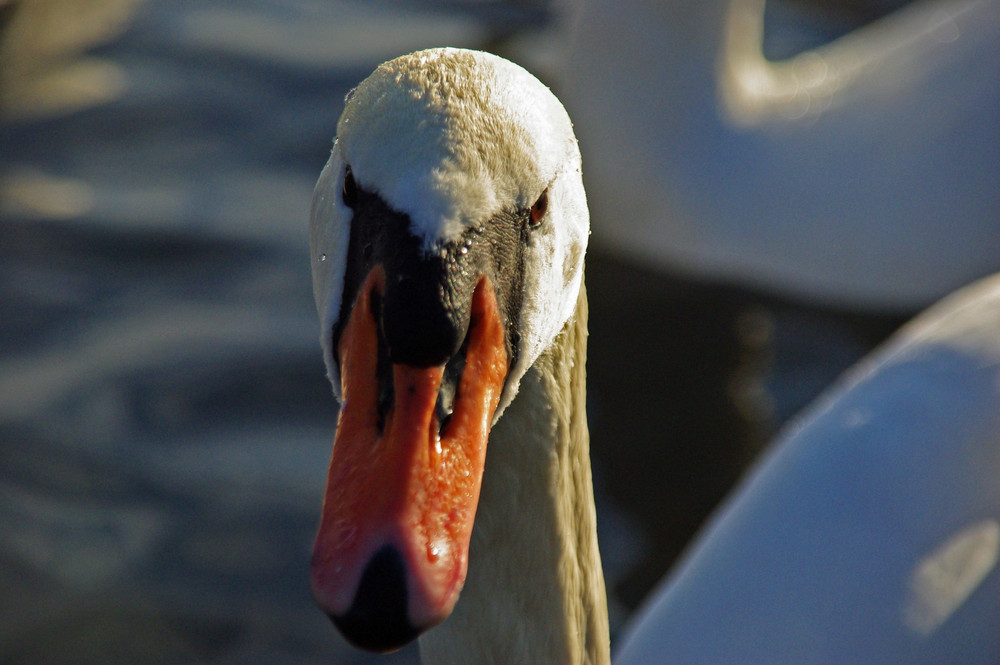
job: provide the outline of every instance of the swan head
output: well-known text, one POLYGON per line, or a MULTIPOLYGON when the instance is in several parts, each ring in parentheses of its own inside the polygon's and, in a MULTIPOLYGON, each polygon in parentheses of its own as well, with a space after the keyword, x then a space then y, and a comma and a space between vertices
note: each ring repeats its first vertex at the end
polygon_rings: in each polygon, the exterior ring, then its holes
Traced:
POLYGON ((321 342, 328 374, 341 407, 320 527, 314 547, 311 580, 314 597, 352 643, 372 650, 389 652, 448 617, 465 580, 469 545, 490 428, 517 394, 519 381, 573 315, 582 279, 589 224, 577 143, 567 114, 551 91, 522 68, 494 55, 459 49, 436 49, 410 54, 385 63, 348 95, 331 156, 316 185, 311 212, 310 237, 315 301, 322 325, 321 342))

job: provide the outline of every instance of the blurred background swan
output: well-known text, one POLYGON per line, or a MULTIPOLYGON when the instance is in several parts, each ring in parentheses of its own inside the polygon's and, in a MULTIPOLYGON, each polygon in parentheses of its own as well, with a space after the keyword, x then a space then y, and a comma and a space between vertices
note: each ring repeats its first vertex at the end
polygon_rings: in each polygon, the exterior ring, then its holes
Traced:
POLYGON ((659 663, 831 664, 836 663, 995 663, 1000 655, 1000 569, 1000 496, 995 479, 1000 452, 1000 280, 997 274, 954 293, 903 327, 882 349, 865 359, 796 419, 739 486, 620 640, 616 662, 620 665, 659 663))
MULTIPOLYGON (((317 349, 306 253, 307 205, 346 92, 382 61, 409 50, 443 44, 495 50, 547 78, 578 123, 595 233, 590 260, 592 417, 602 541, 617 628, 780 424, 919 307, 978 275, 995 269, 997 190, 997 2, 886 4, 793 2, 644 5, 640 3, 250 1, 175 3, 158 0, 23 0, 0 5, 0 428, 0 589, 19 606, 0 620, 0 660, 6 663, 371 662, 342 643, 308 597, 305 573, 335 418, 317 349), (851 64, 842 55, 852 43, 866 57, 851 64)), ((376 662, 415 663, 413 649, 376 662)))
MULTIPOLYGON (((723 0, 701 3, 695 11, 680 3, 644 2, 605 3, 583 1, 579 9, 558 84, 589 152, 588 191, 598 221, 594 238, 646 263, 708 279, 744 283, 801 300, 858 308, 905 311, 919 308, 998 267, 1000 187, 1000 89, 992 84, 1000 75, 1000 4, 991 1, 937 0, 914 2, 830 41, 805 46, 776 60, 765 58, 765 4, 763 0, 723 0)), ((784 44, 770 50, 789 52, 796 46, 784 44)))

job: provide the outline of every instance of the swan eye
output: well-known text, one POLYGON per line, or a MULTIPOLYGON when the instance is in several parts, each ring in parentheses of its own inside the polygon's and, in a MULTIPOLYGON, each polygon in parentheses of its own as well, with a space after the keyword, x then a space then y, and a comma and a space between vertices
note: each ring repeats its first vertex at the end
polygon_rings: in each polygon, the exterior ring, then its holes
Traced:
POLYGON ((352 209, 357 205, 358 195, 358 188, 349 165, 345 170, 342 193, 343 204, 352 209))
POLYGON ((547 187, 541 194, 536 202, 530 207, 529 222, 529 227, 536 227, 540 224, 546 213, 548 204, 548 198, 547 187))

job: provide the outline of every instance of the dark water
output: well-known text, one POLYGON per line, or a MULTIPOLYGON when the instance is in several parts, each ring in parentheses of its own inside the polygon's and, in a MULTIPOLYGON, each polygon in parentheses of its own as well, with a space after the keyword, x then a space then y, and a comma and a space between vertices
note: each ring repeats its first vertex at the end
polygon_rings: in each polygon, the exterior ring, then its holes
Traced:
MULTIPOLYGON (((501 47, 519 25, 544 26, 550 15, 535 6, 447 2, 422 11, 396 4, 324 2, 100 3, 53 2, 36 3, 48 10, 45 35, 73 25, 55 49, 25 55, 18 66, 28 79, 6 78, 0 159, 3 181, 0 226, 0 558, 0 663, 413 663, 415 647, 378 660, 347 647, 307 596, 307 567, 336 416, 320 357, 308 266, 306 220, 313 182, 326 159, 343 94, 384 59, 428 45, 501 47), (27 83, 49 78, 82 82, 42 96, 27 83)), ((593 305, 592 367, 593 423, 604 549, 616 626, 666 566, 779 420, 739 406, 739 394, 753 402, 769 354, 766 339, 821 325, 808 316, 774 317, 765 302, 737 291, 701 290, 633 267, 595 248, 589 278, 593 305), (639 474, 653 463, 676 474, 668 478, 639 474), (651 332, 677 322, 669 342, 651 332), (700 376, 698 387, 662 376, 700 376), (674 446, 648 446, 668 432, 674 446), (746 389, 730 390, 743 371, 746 389)), ((821 345, 814 375, 798 373, 785 405, 803 401, 871 343, 846 333, 821 345)), ((6 39, 25 28, 10 9, 4 14, 6 39)), ((532 39, 544 55, 544 30, 532 39)))

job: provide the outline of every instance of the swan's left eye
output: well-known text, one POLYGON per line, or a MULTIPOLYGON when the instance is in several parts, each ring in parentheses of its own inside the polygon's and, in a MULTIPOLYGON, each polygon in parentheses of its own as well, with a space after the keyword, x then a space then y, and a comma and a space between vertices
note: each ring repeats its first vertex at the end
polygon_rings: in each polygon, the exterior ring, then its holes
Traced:
POLYGON ((548 198, 547 187, 541 194, 537 201, 530 207, 529 226, 534 227, 538 226, 540 224, 546 213, 548 205, 548 198))

